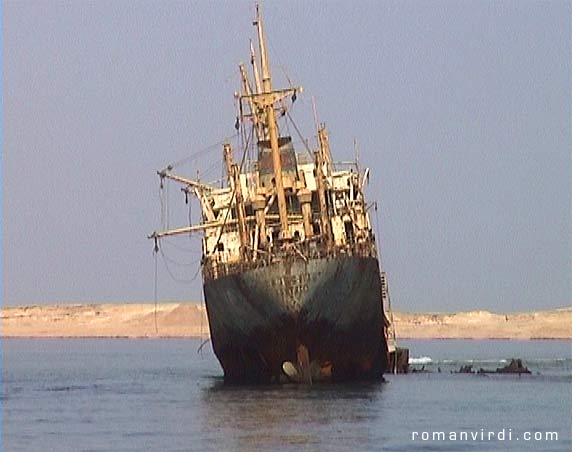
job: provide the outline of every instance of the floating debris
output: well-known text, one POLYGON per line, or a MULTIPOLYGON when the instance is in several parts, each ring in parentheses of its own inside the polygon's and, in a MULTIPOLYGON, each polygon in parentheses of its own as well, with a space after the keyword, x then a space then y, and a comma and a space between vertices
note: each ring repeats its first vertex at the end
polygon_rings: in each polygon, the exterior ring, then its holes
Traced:
POLYGON ((530 370, 522 364, 522 360, 513 358, 508 365, 501 368, 497 368, 496 370, 488 370, 480 368, 478 372, 480 374, 519 374, 517 375, 525 374, 531 374, 530 370))
POLYGON ((467 374, 471 374, 475 373, 475 372, 472 365, 466 365, 460 367, 459 371, 455 372, 456 373, 467 374))
POLYGON ((425 365, 423 365, 420 369, 416 368, 411 368, 411 373, 432 373, 432 371, 427 369, 425 369, 425 365))

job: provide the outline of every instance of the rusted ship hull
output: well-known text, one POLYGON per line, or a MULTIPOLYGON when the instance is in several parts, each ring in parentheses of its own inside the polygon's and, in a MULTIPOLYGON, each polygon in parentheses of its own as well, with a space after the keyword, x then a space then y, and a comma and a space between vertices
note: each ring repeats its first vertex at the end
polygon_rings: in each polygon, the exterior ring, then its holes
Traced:
POLYGON ((339 256, 315 259, 285 261, 205 281, 204 290, 213 347, 224 371, 225 380, 233 382, 247 381, 260 382, 280 381, 284 362, 297 362, 300 346, 306 349, 314 369, 319 368, 321 377, 337 381, 350 380, 380 379, 387 366, 387 348, 384 330, 378 260, 373 257, 339 256))

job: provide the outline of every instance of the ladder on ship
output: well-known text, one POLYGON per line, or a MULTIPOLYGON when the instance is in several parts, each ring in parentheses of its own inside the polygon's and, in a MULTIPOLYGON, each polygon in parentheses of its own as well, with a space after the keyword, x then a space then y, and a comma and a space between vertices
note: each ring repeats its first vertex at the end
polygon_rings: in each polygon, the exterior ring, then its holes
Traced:
POLYGON ((384 324, 388 355, 389 371, 392 373, 408 373, 408 369, 409 349, 398 347, 397 342, 390 294, 389 285, 386 272, 381 271, 380 274, 382 303, 384 315, 384 324))
POLYGON ((384 321, 386 329, 386 338, 389 353, 395 352, 396 346, 396 339, 393 314, 391 307, 391 301, 386 271, 380 272, 382 305, 384 313, 384 321))

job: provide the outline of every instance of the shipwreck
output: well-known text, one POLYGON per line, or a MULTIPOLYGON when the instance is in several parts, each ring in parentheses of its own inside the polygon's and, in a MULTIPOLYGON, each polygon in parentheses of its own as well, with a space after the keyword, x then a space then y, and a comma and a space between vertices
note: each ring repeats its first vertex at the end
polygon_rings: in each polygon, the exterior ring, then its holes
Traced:
POLYGON ((257 6, 255 24, 258 46, 250 46, 250 67, 239 66, 242 85, 236 96, 239 112, 236 123, 237 131, 245 138, 243 148, 235 149, 227 142, 222 147, 222 160, 227 174, 223 187, 174 174, 172 166, 158 171, 161 181, 168 179, 180 183, 185 195, 195 195, 201 205, 202 221, 198 224, 153 233, 149 236, 158 247, 163 237, 180 234, 202 233, 202 273, 204 294, 213 349, 222 367, 226 382, 247 382, 381 380, 383 373, 393 370, 396 360, 389 357, 394 348, 389 315, 384 314, 390 298, 386 275, 380 268, 376 239, 370 218, 370 210, 376 203, 367 204, 364 192, 370 173, 355 162, 337 163, 332 159, 327 130, 323 124, 316 124, 316 145, 312 148, 306 140, 297 150, 282 121, 293 121, 289 111, 303 89, 297 85, 278 90, 273 86, 262 17, 257 6))

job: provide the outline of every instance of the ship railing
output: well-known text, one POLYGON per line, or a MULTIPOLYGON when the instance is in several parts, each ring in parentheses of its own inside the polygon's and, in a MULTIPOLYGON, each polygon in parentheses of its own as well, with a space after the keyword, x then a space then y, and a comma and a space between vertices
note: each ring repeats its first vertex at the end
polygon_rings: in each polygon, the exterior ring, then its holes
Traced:
POLYGON ((215 259, 208 259, 203 266, 203 274, 206 279, 215 279, 219 277, 242 273, 246 271, 262 268, 275 263, 283 261, 301 259, 305 261, 330 257, 333 258, 342 256, 377 257, 376 249, 374 243, 369 241, 365 242, 355 243, 351 245, 340 245, 329 248, 322 244, 316 243, 312 244, 305 242, 298 243, 289 250, 283 250, 268 252, 258 256, 256 260, 247 260, 229 263, 215 259))

